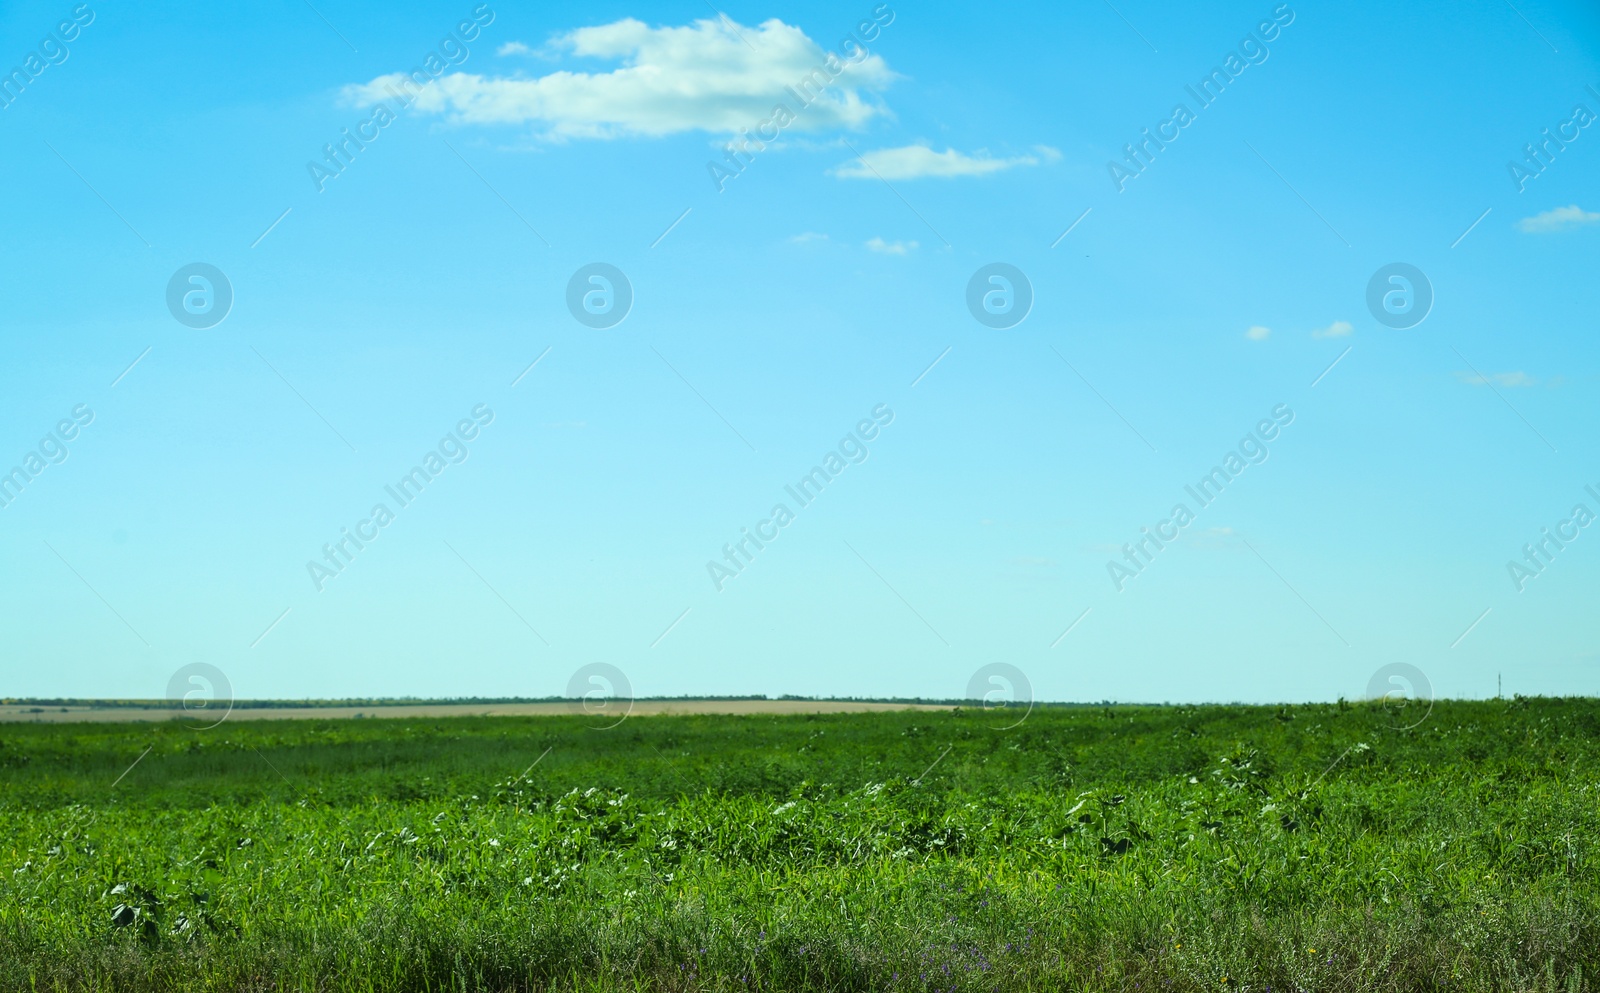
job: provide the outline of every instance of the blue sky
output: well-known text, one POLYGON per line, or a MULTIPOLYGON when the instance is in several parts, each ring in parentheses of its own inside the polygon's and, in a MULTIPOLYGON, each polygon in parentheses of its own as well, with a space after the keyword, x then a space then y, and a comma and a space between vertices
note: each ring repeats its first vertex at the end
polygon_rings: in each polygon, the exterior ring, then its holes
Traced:
POLYGON ((184 664, 218 665, 241 697, 557 695, 580 665, 615 664, 639 693, 958 696, 981 665, 1016 664, 1042 700, 1275 700, 1358 698, 1383 664, 1417 665, 1440 694, 1574 693, 1600 688, 1600 532, 1585 526, 1519 584, 1508 567, 1583 504, 1600 513, 1595 315, 1600 296, 1600 110, 1600 13, 1580 2, 1111 4, 555 4, 281 2, 237 12, 184 4, 10 3, 0 15, 0 65, 21 68, 6 91, 0 357, 0 469, 23 469, 0 511, 0 694, 156 697, 184 664), (967 310, 967 282, 991 262, 1017 266, 1033 289, 1026 319, 997 330, 967 310), (1387 327, 1366 305, 1369 279, 1391 262, 1418 267, 1435 297, 1421 324, 1387 327), (568 281, 592 262, 622 270, 634 297, 621 323, 593 329, 567 309, 568 281), (234 295, 224 321, 196 329, 168 311, 168 282, 192 262, 217 267, 234 295), (1277 409, 1293 417, 1205 508, 1186 492, 1277 409), (808 506, 785 492, 876 409, 893 414, 808 506), (1195 518, 1119 584, 1109 565, 1183 501, 1195 518), (720 585, 708 565, 784 503, 794 517, 720 585), (738 128, 757 134, 781 101, 794 113, 731 179, 711 169, 738 128), (386 491, 450 436, 437 473, 405 507, 386 491), (1119 181, 1126 146, 1158 133, 1182 103, 1191 119, 1119 181), (325 546, 361 526, 378 535, 317 580, 325 546), (832 54, 840 70, 807 107, 788 92, 832 54), (331 170, 324 149, 347 132, 374 136, 331 170), (405 107, 385 88, 415 67, 426 82, 405 107), (1217 67, 1227 83, 1208 106, 1190 92, 1217 67), (1524 147, 1566 134, 1531 167, 1524 147))

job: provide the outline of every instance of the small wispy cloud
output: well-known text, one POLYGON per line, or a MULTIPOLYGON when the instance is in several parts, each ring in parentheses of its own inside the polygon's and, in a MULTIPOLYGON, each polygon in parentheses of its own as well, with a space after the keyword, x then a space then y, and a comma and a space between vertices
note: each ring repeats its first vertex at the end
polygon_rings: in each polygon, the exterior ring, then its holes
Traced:
POLYGON ((1342 337, 1350 335, 1354 331, 1352 323, 1342 321, 1335 321, 1326 328, 1316 329, 1311 332, 1312 338, 1327 338, 1342 337))
POLYGON ((808 231, 789 237, 788 242, 796 244, 806 244, 818 241, 825 241, 830 240, 828 235, 821 233, 808 231))
POLYGON ((951 148, 939 153, 928 146, 913 145, 896 148, 880 149, 866 152, 858 159, 842 164, 829 172, 840 179, 913 179, 929 177, 944 178, 983 176, 1021 166, 1033 166, 1058 160, 1061 154, 1055 149, 1042 146, 1035 148, 1036 154, 1005 158, 993 158, 982 152, 969 156, 951 148))
POLYGON ((1587 212, 1575 205, 1557 208, 1519 220, 1517 224, 1518 228, 1525 233, 1548 233, 1600 222, 1600 213, 1587 212))
POLYGON ((1459 381, 1468 385, 1483 386, 1492 383, 1503 387, 1514 388, 1524 388, 1538 385, 1538 380, 1522 371, 1507 372, 1490 374, 1486 377, 1475 373, 1457 371, 1456 375, 1459 381))
POLYGON ((1243 335, 1248 339, 1254 341, 1261 341, 1265 340, 1270 336, 1271 332, 1270 328, 1258 325, 1249 327, 1243 335))
POLYGON ((878 253, 903 256, 908 254, 919 247, 919 243, 914 240, 904 242, 900 241, 888 242, 879 237, 875 237, 865 242, 865 248, 878 253))
POLYGON ((532 48, 521 42, 513 41, 502 44, 496 51, 496 54, 500 56, 525 55, 532 55, 532 48))
POLYGON ((1239 534, 1233 528, 1224 526, 1208 528, 1186 536, 1185 543, 1194 548, 1205 550, 1232 549, 1237 548, 1237 543, 1233 539, 1239 534))

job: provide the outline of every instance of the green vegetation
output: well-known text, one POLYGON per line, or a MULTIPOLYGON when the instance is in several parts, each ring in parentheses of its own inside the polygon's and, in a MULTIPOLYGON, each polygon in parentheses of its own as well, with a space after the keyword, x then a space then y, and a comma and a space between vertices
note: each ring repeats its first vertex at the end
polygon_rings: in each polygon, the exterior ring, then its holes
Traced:
POLYGON ((1600 704, 1593 700, 1524 699, 1415 706, 1399 716, 1377 705, 1052 708, 1027 715, 967 710, 787 717, 636 717, 602 732, 579 717, 236 721, 199 733, 175 724, 0 724, 0 989, 33 990, 1146 990, 1582 990, 1600 988, 1600 704))
MULTIPOLYGON (((300 708, 333 708, 432 705, 551 703, 574 704, 580 702, 571 697, 548 696, 544 697, 462 697, 451 698, 373 697, 334 699, 237 699, 230 702, 233 710, 300 708)), ((184 701, 171 699, 59 698, 0 698, 0 704, 32 709, 86 708, 99 710, 110 709, 157 709, 184 712, 186 708, 184 701)), ((702 700, 743 701, 769 699, 764 695, 705 697, 639 697, 635 699, 669 701, 702 700)), ((815 698, 786 695, 778 699, 811 700, 815 698)), ((958 704, 964 701, 948 700, 926 702, 958 704)), ((919 699, 894 702, 924 702, 919 699)))

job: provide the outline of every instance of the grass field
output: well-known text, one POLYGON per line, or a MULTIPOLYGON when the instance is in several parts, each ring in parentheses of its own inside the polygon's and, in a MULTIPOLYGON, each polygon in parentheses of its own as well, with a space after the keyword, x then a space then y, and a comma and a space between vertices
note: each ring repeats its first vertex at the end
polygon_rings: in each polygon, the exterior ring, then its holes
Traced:
POLYGON ((1584 698, 1418 704, 1399 714, 1380 705, 1039 708, 1005 731, 1023 713, 965 710, 774 716, 637 716, 603 731, 574 716, 231 722, 200 733, 175 724, 0 724, 0 988, 20 990, 638 990, 1586 990, 1600 987, 1600 702, 1584 698))

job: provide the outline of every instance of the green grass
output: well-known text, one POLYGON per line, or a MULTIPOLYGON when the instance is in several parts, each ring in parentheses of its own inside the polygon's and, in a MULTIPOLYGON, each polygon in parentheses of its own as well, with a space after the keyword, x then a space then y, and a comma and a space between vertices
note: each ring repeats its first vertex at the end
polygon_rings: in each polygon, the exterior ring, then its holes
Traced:
POLYGON ((417 990, 1342 990, 1584 990, 1600 987, 1600 703, 1591 699, 1439 702, 1419 725, 1421 706, 1398 716, 1378 706, 1046 708, 1006 731, 1009 715, 968 711, 784 717, 637 717, 600 732, 578 717, 229 722, 203 733, 170 724, 0 724, 0 989, 417 990))

